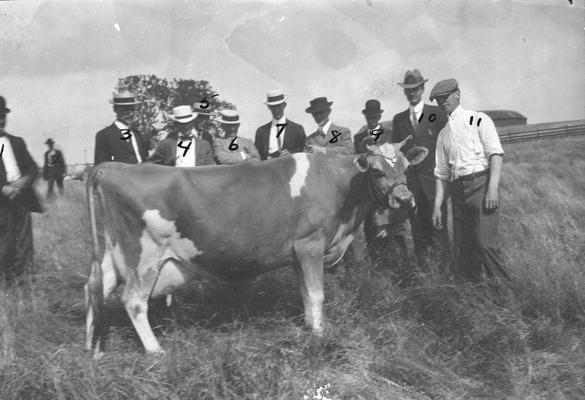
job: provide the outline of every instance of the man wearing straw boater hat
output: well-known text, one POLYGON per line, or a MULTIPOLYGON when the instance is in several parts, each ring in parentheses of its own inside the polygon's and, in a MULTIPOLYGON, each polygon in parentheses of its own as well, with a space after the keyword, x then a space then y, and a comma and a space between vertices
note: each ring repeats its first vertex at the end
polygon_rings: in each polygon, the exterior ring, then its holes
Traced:
POLYGON ((138 164, 146 160, 148 155, 147 148, 140 133, 136 129, 131 127, 134 117, 136 105, 140 103, 131 92, 121 92, 113 94, 113 99, 109 102, 113 104, 113 108, 116 115, 116 119, 112 124, 98 132, 95 139, 95 149, 94 164, 96 165, 105 161, 114 161, 132 164, 138 164))
POLYGON ((4 278, 6 283, 12 284, 24 273, 27 268, 31 268, 34 250, 33 243, 31 212, 42 212, 42 208, 33 189, 33 184, 38 174, 38 168, 27 149, 25 142, 22 138, 10 134, 5 131, 7 115, 11 110, 7 108, 5 98, 0 95, 0 278, 4 278))
POLYGON ((197 133, 197 138, 207 141, 211 147, 213 143, 213 133, 215 130, 211 120, 212 116, 212 112, 209 107, 209 103, 195 102, 193 105, 193 112, 197 114, 194 120, 194 127, 197 133))
POLYGON ((260 155, 261 160, 275 158, 292 153, 302 152, 304 148, 306 137, 305 132, 302 126, 286 118, 284 111, 287 104, 286 102, 287 98, 281 90, 273 90, 267 94, 267 98, 265 102, 272 115, 272 121, 258 128, 255 135, 255 145, 260 155))
POLYGON ((162 165, 181 167, 191 167, 215 164, 211 147, 208 142, 198 137, 193 124, 196 118, 190 105, 182 105, 172 109, 172 114, 169 118, 176 124, 178 132, 177 136, 173 137, 167 137, 160 142, 148 161, 162 165))
POLYGON ((407 186, 414 196, 416 205, 416 212, 411 212, 410 219, 415 253, 420 262, 424 263, 430 249, 435 249, 445 261, 449 254, 449 241, 447 229, 447 201, 442 202, 442 213, 443 221, 440 229, 434 229, 432 221, 432 214, 435 195, 435 180, 434 176, 435 160, 435 151, 438 134, 447 122, 446 114, 438 107, 424 103, 422 96, 428 79, 424 79, 418 69, 406 71, 403 82, 398 83, 402 88, 410 106, 406 110, 397 114, 393 118, 393 134, 395 142, 402 142, 407 136, 412 136, 412 140, 408 141, 403 150, 407 151, 411 146, 422 146, 429 150, 427 157, 419 164, 408 168, 406 172, 407 186))
POLYGON ((354 151, 351 138, 351 133, 349 129, 332 123, 330 119, 332 101, 331 103, 326 97, 319 97, 310 101, 310 106, 306 109, 306 113, 311 113, 319 128, 307 138, 306 142, 305 151, 312 153, 317 153, 338 154, 351 155, 354 151))
POLYGON ((222 110, 217 121, 221 127, 217 137, 214 138, 213 147, 215 159, 220 164, 225 165, 251 161, 261 161, 258 152, 252 140, 237 135, 240 124, 239 113, 234 110, 222 110))
POLYGON ((49 138, 45 142, 49 149, 44 154, 43 178, 48 181, 47 194, 47 198, 53 197, 53 188, 56 181, 60 195, 63 194, 63 182, 66 172, 66 164, 62 152, 59 150, 54 148, 54 143, 53 139, 49 138))
POLYGON ((441 206, 447 187, 452 197, 455 246, 456 254, 456 272, 459 278, 478 283, 484 274, 491 278, 495 277, 509 279, 497 245, 497 226, 499 215, 499 183, 504 153, 493 121, 484 113, 466 110, 460 105, 460 91, 456 79, 446 79, 437 83, 431 91, 430 100, 436 99, 437 103, 448 115, 449 123, 440 131, 436 148, 436 165, 434 172, 436 179, 436 193, 432 218, 436 228, 441 228, 443 223, 441 206))

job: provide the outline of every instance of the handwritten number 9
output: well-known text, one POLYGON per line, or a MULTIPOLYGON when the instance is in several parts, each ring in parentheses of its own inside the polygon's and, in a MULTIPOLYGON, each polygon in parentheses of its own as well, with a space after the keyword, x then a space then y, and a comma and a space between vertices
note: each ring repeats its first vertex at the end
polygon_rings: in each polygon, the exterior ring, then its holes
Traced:
POLYGON ((382 128, 378 128, 371 131, 370 134, 373 136, 375 136, 374 142, 376 142, 383 133, 384 130, 382 128))
POLYGON ((328 142, 332 144, 339 142, 338 141, 338 137, 341 136, 342 133, 336 130, 332 130, 331 132, 333 136, 333 138, 328 142))
POLYGON ((235 136, 228 147, 228 148, 230 151, 234 151, 238 150, 239 146, 235 142, 237 138, 237 136, 235 136))

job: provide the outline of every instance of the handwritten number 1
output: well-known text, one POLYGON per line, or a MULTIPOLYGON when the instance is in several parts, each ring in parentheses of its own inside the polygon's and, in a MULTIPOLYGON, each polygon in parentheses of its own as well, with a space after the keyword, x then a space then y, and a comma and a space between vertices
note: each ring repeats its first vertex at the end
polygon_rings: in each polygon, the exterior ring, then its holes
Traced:
POLYGON ((185 157, 193 142, 191 140, 188 145, 187 147, 181 145, 183 145, 183 141, 181 140, 179 144, 177 146, 180 148, 184 149, 183 155, 181 156, 185 157))
POLYGON ((4 144, 2 144, 2 148, 0 152, 0 156, 1 158, 4 151, 4 144))
POLYGON ((230 151, 234 151, 238 150, 239 146, 235 142, 237 138, 237 136, 235 136, 228 147, 228 148, 230 151))
POLYGON ((338 141, 338 137, 341 136, 342 133, 336 130, 332 130, 331 132, 333 136, 333 138, 328 142, 332 144, 339 142, 338 141))

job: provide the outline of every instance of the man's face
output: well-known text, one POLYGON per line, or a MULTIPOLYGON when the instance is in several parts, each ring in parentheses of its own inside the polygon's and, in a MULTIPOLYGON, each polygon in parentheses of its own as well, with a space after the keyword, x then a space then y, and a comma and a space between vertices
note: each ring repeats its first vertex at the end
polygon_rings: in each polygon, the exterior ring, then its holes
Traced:
POLYGON ((416 105, 421 101, 423 92, 424 92, 424 84, 420 85, 415 88, 404 88, 404 93, 410 105, 414 106, 416 105))
POLYGON ((117 120, 127 125, 128 126, 130 126, 134 119, 135 111, 135 107, 133 106, 115 106, 114 109, 116 116, 117 120))
POLYGON ((183 123, 178 123, 178 129, 181 134, 181 136, 186 136, 190 134, 194 126, 194 121, 189 121, 191 122, 183 123))
POLYGON ((194 121, 193 120, 195 129, 199 132, 206 130, 207 126, 210 122, 210 117, 205 115, 199 114, 198 114, 194 121))
POLYGON ((458 90, 448 95, 438 96, 435 98, 439 106, 449 115, 459 106, 460 102, 460 94, 459 90, 458 90))
POLYGON ((285 102, 275 105, 267 105, 271 113, 274 120, 278 120, 282 118, 284 114, 284 111, 286 107, 286 102, 285 102))
POLYGON ((329 116, 331 112, 331 108, 323 111, 312 113, 312 115, 315 121, 318 125, 324 125, 328 120, 329 116))
POLYGON ((366 115, 365 117, 367 124, 368 129, 372 130, 373 129, 377 126, 381 118, 382 114, 375 114, 371 115, 366 115))
POLYGON ((6 114, 0 113, 0 129, 4 129, 6 125, 6 114))
POLYGON ((239 124, 225 124, 223 123, 219 125, 221 128, 218 134, 221 138, 227 137, 231 137, 237 135, 239 124))

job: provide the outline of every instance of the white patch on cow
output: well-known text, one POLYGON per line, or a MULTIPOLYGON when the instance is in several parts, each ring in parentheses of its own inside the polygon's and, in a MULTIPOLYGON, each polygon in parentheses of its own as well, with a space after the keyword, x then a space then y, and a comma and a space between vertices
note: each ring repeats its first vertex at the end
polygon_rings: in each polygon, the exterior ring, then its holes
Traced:
POLYGON ((295 171, 293 174, 289 183, 291 190, 291 197, 299 197, 301 190, 305 185, 305 181, 308 174, 310 163, 306 153, 294 153, 292 156, 295 161, 295 171))

